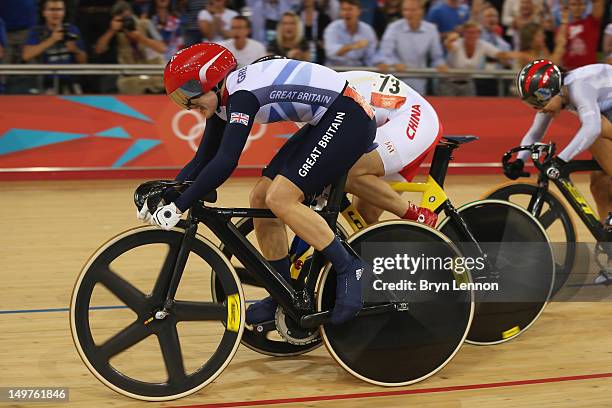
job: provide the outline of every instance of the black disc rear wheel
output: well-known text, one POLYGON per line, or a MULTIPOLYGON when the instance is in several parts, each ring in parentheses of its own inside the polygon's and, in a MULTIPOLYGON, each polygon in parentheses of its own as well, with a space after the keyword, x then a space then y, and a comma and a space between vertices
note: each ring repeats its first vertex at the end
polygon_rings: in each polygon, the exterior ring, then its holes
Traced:
MULTIPOLYGON (((341 325, 325 324, 321 329, 323 340, 334 359, 353 375, 370 383, 387 386, 399 386, 414 383, 429 377, 446 365, 460 348, 468 332, 475 307, 472 290, 446 290, 438 293, 431 291, 402 292, 399 309, 372 315, 358 316, 341 325)), ((371 226, 350 237, 348 241, 353 249, 362 256, 366 255, 368 244, 385 245, 401 251, 410 248, 406 255, 415 257, 432 255, 443 259, 447 257, 455 259, 460 256, 455 246, 439 232, 421 225, 404 221, 389 221, 371 226)), ((328 268, 322 274, 318 283, 317 306, 319 311, 332 309, 335 301, 336 287, 335 270, 328 268)), ((414 281, 423 280, 451 285, 455 282, 469 282, 469 272, 460 276, 450 270, 420 270, 414 275, 414 281)), ((365 302, 365 308, 377 303, 365 302)))
MULTIPOLYGON (((467 225, 474 238, 483 249, 493 270, 484 269, 481 273, 472 269, 472 277, 475 282, 498 283, 498 290, 476 291, 476 307, 474 319, 467 340, 475 344, 497 344, 514 338, 532 325, 543 311, 550 296, 554 279, 555 264, 548 239, 541 225, 525 210, 514 204, 503 201, 491 200, 484 200, 465 205, 457 210, 467 225)), ((480 253, 472 242, 467 242, 456 225, 448 216, 440 223, 439 230, 457 244, 464 256, 478 258, 480 253)))

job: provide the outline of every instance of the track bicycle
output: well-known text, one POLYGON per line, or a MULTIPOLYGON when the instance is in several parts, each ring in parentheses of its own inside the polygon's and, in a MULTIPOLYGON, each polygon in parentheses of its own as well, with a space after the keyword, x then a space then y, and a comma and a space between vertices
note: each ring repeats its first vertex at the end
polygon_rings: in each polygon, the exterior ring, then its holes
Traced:
MULTIPOLYGON (((502 166, 506 168, 513 154, 525 150, 530 151, 530 156, 538 173, 537 183, 510 182, 496 187, 485 195, 488 198, 505 200, 526 205, 526 209, 537 218, 547 231, 555 230, 556 235, 561 237, 560 241, 567 244, 555 246, 556 279, 553 291, 553 296, 561 289, 567 280, 576 261, 577 241, 576 229, 572 218, 566 206, 561 198, 549 188, 552 181, 597 242, 596 250, 603 255, 605 259, 612 259, 612 229, 606 229, 598 219, 596 213, 590 206, 582 194, 573 183, 570 176, 573 172, 602 170, 596 160, 573 160, 569 162, 560 169, 560 178, 552 180, 546 176, 544 164, 553 157, 556 147, 555 142, 546 144, 540 143, 512 148, 502 156, 502 166)), ((605 284, 612 284, 612 277, 604 264, 595 256, 600 268, 598 281, 605 284)))
MULTIPOLYGON (((495 243, 535 243, 540 252, 535 254, 522 254, 527 258, 518 263, 515 259, 507 260, 508 253, 502 253, 490 245, 487 255, 489 262, 487 269, 478 275, 472 270, 473 280, 496 280, 513 292, 532 291, 531 301, 502 302, 485 295, 476 298, 477 306, 467 339, 470 343, 482 345, 495 344, 511 340, 531 326, 541 314, 547 302, 554 278, 554 266, 552 253, 546 233, 537 221, 521 207, 501 200, 480 200, 455 209, 442 188, 453 151, 462 144, 477 140, 475 136, 445 137, 436 148, 426 183, 395 182, 391 184, 396 191, 423 192, 421 206, 437 212, 445 211, 446 217, 437 228, 455 243, 464 255, 478 256, 483 253, 480 243, 488 244, 495 243), (527 272, 535 267, 542 272, 536 276, 527 272)), ((256 351, 270 356, 290 356, 308 352, 321 344, 321 339, 317 338, 306 344, 277 336, 275 321, 268 321, 246 329, 243 338, 243 344, 256 351)), ((294 238, 290 251, 292 259, 292 283, 299 288, 303 283, 302 271, 309 262, 310 253, 302 240, 294 238)), ((345 195, 342 201, 341 213, 355 234, 368 226, 345 195)), ((240 264, 235 266, 243 285, 262 286, 249 270, 240 264)), ((237 229, 246 237, 254 230, 252 218, 244 217, 236 223, 237 229)), ((211 283, 215 299, 223 300, 222 296, 216 296, 218 284, 213 273, 211 283)), ((348 232, 338 222, 337 229, 340 235, 349 236, 348 232)), ((232 253, 221 244, 221 249, 231 259, 232 253)))
MULTIPOLYGON (((292 347, 312 347, 312 343, 323 340, 333 359, 355 377, 377 385, 396 386, 411 384, 433 375, 451 360, 465 340, 474 314, 474 293, 470 288, 441 292, 421 292, 418 299, 397 302, 385 299, 364 303, 363 309, 350 321, 336 326, 328 323, 335 298, 335 272, 319 252, 314 251, 309 267, 302 269, 303 286, 295 288, 282 278, 231 221, 237 217, 275 217, 268 209, 212 207, 217 195, 213 192, 197 202, 174 229, 165 231, 152 226, 142 226, 123 232, 102 245, 86 263, 78 277, 72 294, 70 312, 71 335, 79 355, 95 377, 114 391, 133 398, 156 401, 180 398, 196 392, 212 382, 228 365, 240 343, 250 333, 245 328, 245 300, 240 279, 226 255, 208 239, 198 233, 198 225, 203 223, 224 245, 225 251, 240 261, 249 272, 279 303, 274 321, 275 329, 292 347), (209 299, 202 290, 183 283, 191 272, 200 275, 211 274, 215 270, 215 299, 209 299), (97 299, 107 302, 119 300, 120 305, 98 307, 97 299), (150 285, 139 283, 144 277, 153 277, 150 285)), ((359 255, 369 244, 412 243, 427 255, 435 243, 435 256, 457 259, 462 256, 455 245, 441 232, 419 224, 405 221, 389 221, 368 227, 343 242, 347 249, 359 255)), ((186 189, 190 182, 150 181, 136 188, 134 200, 139 209, 147 201, 150 208, 156 208, 149 200, 158 201, 166 188, 186 189)), ((415 277, 447 285, 457 282, 470 284, 470 274, 442 268, 417 271, 415 277)), ((336 226, 346 176, 331 187, 329 198, 319 213, 331 227, 336 226)), ((514 208, 511 204, 503 203, 505 208, 514 208)))

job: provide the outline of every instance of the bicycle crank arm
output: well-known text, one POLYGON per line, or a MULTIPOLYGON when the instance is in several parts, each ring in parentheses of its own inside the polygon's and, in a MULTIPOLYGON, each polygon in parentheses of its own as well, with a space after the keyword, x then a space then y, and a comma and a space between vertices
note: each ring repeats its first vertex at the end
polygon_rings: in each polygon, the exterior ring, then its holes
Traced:
POLYGON ((259 334, 265 335, 265 334, 274 330, 276 330, 276 325, 274 320, 269 320, 271 321, 267 321, 252 325, 253 327, 253 331, 259 334))
MULTIPOLYGON (((303 316, 300 320, 300 326, 304 328, 314 328, 327 323, 331 317, 331 309, 326 311, 320 312, 303 316)), ((362 308, 358 313, 357 316, 365 316, 386 313, 393 311, 405 310, 403 306, 399 306, 395 304, 389 303, 386 304, 362 308)))

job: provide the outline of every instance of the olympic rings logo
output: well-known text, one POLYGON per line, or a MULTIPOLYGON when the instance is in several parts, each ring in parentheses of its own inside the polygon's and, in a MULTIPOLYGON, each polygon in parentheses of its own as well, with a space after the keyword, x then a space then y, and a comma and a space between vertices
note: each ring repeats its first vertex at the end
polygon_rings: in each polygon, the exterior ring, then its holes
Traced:
MULTIPOLYGON (((180 110, 173 116, 171 124, 172 130, 175 136, 181 140, 186 141, 194 152, 197 150, 201 136, 203 135, 206 124, 206 119, 198 111, 192 110, 180 110), (184 116, 191 116, 195 118, 195 124, 185 134, 181 129, 180 123, 182 122, 184 116)), ((265 133, 267 126, 265 123, 258 126, 257 132, 253 133, 249 135, 243 151, 247 151, 252 142, 261 138, 265 133)))

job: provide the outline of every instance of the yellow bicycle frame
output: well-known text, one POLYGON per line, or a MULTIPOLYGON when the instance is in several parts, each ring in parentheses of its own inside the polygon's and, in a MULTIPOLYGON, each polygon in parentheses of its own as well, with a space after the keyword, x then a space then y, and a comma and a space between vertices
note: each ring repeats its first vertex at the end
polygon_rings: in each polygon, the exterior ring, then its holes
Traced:
MULTIPOLYGON (((423 193, 420 206, 435 212, 448 198, 441 186, 429 175, 426 182, 390 182, 391 187, 398 192, 418 192, 423 193)), ((341 214, 355 233, 367 227, 367 223, 351 203, 341 214)), ((308 249, 303 254, 296 254, 292 257, 291 274, 293 280, 297 278, 303 265, 306 260, 312 253, 312 249, 308 249)))
MULTIPOLYGON (((445 192, 435 180, 430 175, 425 182, 390 182, 391 187, 398 192, 418 192, 423 193, 420 206, 435 212, 447 199, 445 192)), ((353 230, 355 232, 365 228, 367 224, 352 204, 341 213, 353 230)))

